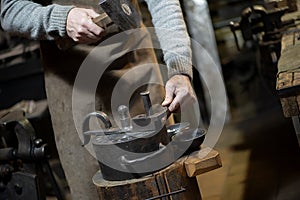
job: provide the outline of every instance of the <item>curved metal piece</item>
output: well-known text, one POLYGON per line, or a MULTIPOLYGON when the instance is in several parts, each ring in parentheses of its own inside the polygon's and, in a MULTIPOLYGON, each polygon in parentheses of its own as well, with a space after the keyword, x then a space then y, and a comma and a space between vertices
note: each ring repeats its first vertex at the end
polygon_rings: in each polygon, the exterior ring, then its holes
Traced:
POLYGON ((120 159, 122 163, 123 164, 127 166, 137 164, 148 160, 149 159, 153 158, 162 154, 165 153, 166 149, 165 145, 164 147, 163 147, 157 151, 153 153, 140 158, 138 158, 131 160, 127 159, 124 155, 120 157, 120 159))
MULTIPOLYGON (((173 142, 174 140, 173 148, 181 148, 181 145, 186 148, 186 144, 190 144, 183 154, 183 155, 187 153, 188 152, 194 151, 199 149, 205 137, 206 133, 207 132, 203 129, 197 128, 199 129, 195 130, 184 131, 174 135, 173 142)), ((146 156, 130 160, 124 155, 120 157, 120 162, 128 168, 128 167, 132 167, 134 165, 138 165, 149 160, 150 159, 156 158, 159 156, 163 157, 164 153, 169 153, 170 151, 169 152, 167 148, 168 147, 164 146, 162 148, 158 150, 151 154, 146 155, 146 156)))
POLYGON ((29 121, 25 118, 24 119, 16 122, 15 127, 14 129, 18 140, 19 141, 17 153, 17 156, 21 158, 27 158, 29 159, 34 158, 34 147, 32 144, 32 143, 36 138, 34 129, 29 121))
POLYGON ((1 155, 4 156, 0 159, 28 159, 28 160, 45 158, 50 155, 48 151, 48 147, 46 143, 45 145, 42 140, 37 138, 35 131, 32 125, 28 119, 24 117, 24 112, 19 110, 10 112, 6 115, 0 119, 0 125, 6 128, 11 132, 14 133, 18 142, 17 148, 7 148, 1 149, 1 155))
POLYGON ((246 18, 249 18, 251 15, 256 14, 261 14, 262 16, 267 15, 267 11, 263 6, 259 5, 253 5, 255 6, 251 6, 247 8, 242 12, 242 16, 246 18))
POLYGON ((82 146, 84 146, 89 143, 90 139, 90 135, 88 134, 84 134, 86 132, 90 131, 89 122, 91 117, 95 117, 101 120, 105 126, 106 129, 108 129, 112 127, 111 121, 110 120, 106 113, 105 113, 101 111, 98 111, 90 113, 84 118, 82 128, 84 140, 82 146))

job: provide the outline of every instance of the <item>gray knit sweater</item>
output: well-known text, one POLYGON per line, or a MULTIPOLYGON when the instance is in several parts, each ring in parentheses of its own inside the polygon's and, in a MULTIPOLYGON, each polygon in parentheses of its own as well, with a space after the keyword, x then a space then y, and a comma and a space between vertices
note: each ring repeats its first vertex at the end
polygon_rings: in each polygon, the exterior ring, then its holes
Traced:
MULTIPOLYGON (((27 0, 1 0, 1 24, 4 30, 14 33, 20 34, 28 38, 43 40, 45 39, 52 40, 66 36, 66 21, 68 13, 74 6, 65 6, 54 4, 47 6, 42 6, 27 0)), ((164 59, 167 65, 169 77, 176 74, 185 74, 192 77, 192 67, 190 41, 183 18, 179 2, 179 0, 144 0, 147 2, 149 10, 152 16, 154 27, 164 28, 170 30, 167 35, 165 31, 156 31, 162 49, 165 49, 164 54, 164 59)))

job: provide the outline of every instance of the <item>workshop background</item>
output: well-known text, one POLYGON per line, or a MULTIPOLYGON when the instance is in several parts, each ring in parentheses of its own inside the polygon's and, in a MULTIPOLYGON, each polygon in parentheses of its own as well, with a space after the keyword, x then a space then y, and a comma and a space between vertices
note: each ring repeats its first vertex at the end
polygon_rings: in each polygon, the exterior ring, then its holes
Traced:
MULTIPOLYGON (((284 200, 293 200, 300 199, 300 153, 299 146, 292 119, 284 117, 280 100, 276 92, 276 81, 278 50, 278 43, 269 43, 279 38, 271 38, 262 45, 261 38, 243 38, 241 29, 231 22, 241 22, 243 10, 254 5, 264 5, 271 2, 266 0, 212 0, 202 1, 184 0, 182 4, 190 34, 196 40, 206 43, 216 63, 218 63, 222 72, 227 92, 229 109, 226 124, 219 140, 214 149, 220 153, 223 167, 199 176, 198 183, 204 200, 237 200, 241 199, 284 200), (209 16, 213 30, 213 35, 208 34, 207 38, 201 36, 201 29, 197 29, 197 17, 207 14, 209 16)), ((50 118, 48 111, 44 86, 43 71, 38 42, 10 35, 1 30, 0 35, 0 115, 8 110, 21 108, 25 110, 28 118, 33 121, 39 137, 49 144, 53 154, 49 162, 52 169, 60 180, 60 187, 67 188, 58 158, 53 137, 50 118)), ((195 90, 199 98, 202 117, 205 124, 209 124, 210 111, 209 106, 209 98, 199 76, 195 73, 194 82, 195 90)), ((294 1, 275 1, 281 6, 280 2, 290 3, 290 13, 296 12, 294 1)), ((55 192, 51 186, 48 186, 48 195, 53 196, 55 192)), ((246 29, 251 27, 247 26, 242 28, 246 29)), ((299 1, 297 1, 299 10, 299 1)))

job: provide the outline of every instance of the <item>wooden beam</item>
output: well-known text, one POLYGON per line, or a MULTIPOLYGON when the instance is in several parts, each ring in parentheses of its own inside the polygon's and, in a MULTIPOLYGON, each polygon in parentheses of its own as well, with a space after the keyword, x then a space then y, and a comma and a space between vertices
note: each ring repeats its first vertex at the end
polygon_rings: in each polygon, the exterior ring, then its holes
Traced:
POLYGON ((189 156, 185 162, 184 161, 186 171, 188 176, 190 177, 194 177, 196 176, 204 173, 221 167, 222 165, 220 156, 218 152, 208 147, 202 147, 202 149, 191 154, 189 156))

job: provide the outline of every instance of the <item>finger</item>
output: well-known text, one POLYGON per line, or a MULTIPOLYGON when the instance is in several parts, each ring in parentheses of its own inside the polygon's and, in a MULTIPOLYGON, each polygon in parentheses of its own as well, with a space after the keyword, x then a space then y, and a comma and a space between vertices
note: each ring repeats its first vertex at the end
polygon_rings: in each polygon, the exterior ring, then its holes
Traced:
POLYGON ((95 43, 98 39, 92 38, 88 37, 90 36, 84 36, 86 37, 82 37, 78 39, 78 43, 87 44, 95 43))
POLYGON ((86 14, 88 18, 87 19, 86 23, 84 23, 84 25, 87 29, 88 31, 97 36, 100 36, 101 32, 103 32, 104 29, 95 24, 92 19, 97 17, 100 16, 100 15, 93 10, 91 9, 85 9, 86 14))
POLYGON ((184 96, 185 96, 183 92, 178 92, 175 97, 172 101, 172 102, 169 106, 169 110, 172 112, 176 110, 180 105, 181 107, 181 103, 182 104, 184 100, 184 96))
POLYGON ((102 38, 101 37, 101 36, 93 34, 93 33, 89 31, 86 35, 85 37, 86 39, 90 39, 94 41, 96 41, 102 38))
POLYGON ((171 112, 173 113, 178 113, 176 114, 181 113, 181 106, 177 106, 179 107, 175 107, 177 108, 171 112))
POLYGON ((80 43, 85 43, 89 42, 93 40, 94 42, 94 39, 89 38, 87 34, 87 33, 83 34, 75 34, 71 36, 73 37, 71 37, 75 42, 80 43))
POLYGON ((87 30, 96 36, 100 36, 101 34, 104 30, 104 29, 97 25, 92 21, 92 18, 87 25, 87 27, 85 28, 89 29, 87 30))
POLYGON ((178 92, 169 107, 170 112, 171 111, 175 111, 179 107, 183 108, 187 107, 196 102, 196 98, 193 93, 188 93, 184 91, 180 91, 182 92, 178 92))
MULTIPOLYGON (((80 43, 89 42, 96 42, 100 40, 101 38, 101 34, 102 30, 104 30, 101 28, 94 24, 89 24, 89 23, 84 26, 81 27, 77 32, 77 37, 80 43), (98 29, 99 27, 99 31, 100 33, 98 35, 94 33, 99 33, 96 30, 89 30, 94 27, 92 26, 97 26, 98 29)), ((91 23, 93 23, 92 21, 91 23)))
POLYGON ((76 32, 70 35, 73 40, 80 43, 93 42, 95 42, 100 39, 100 37, 95 35, 85 28, 83 28, 79 31, 81 32, 76 32))
POLYGON ((169 105, 168 109, 172 112, 173 112, 179 108, 180 104, 180 97, 176 96, 173 100, 171 104, 169 105))
POLYGON ((173 100, 174 93, 174 89, 175 88, 166 86, 166 95, 164 101, 162 102, 162 106, 166 106, 170 104, 173 100))

